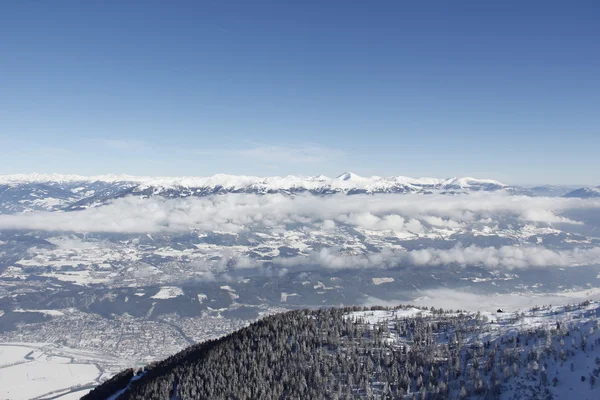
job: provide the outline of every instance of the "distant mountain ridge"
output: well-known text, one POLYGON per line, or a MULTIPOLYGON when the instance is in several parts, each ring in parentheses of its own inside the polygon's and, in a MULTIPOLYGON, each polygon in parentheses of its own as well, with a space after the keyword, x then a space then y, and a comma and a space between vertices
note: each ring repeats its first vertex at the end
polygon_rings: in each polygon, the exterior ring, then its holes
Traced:
POLYGON ((566 194, 564 197, 571 198, 600 198, 600 186, 596 187, 585 187, 578 189, 577 189, 566 194))
POLYGON ((418 188, 468 188, 478 190, 495 190, 508 187, 508 185, 489 179, 479 179, 468 177, 455 177, 443 179, 437 178, 413 178, 402 176, 381 177, 379 176, 363 177, 350 172, 346 172, 333 179, 323 175, 313 176, 300 176, 296 175, 263 177, 239 175, 218 174, 207 177, 184 176, 180 177, 160 177, 121 175, 109 175, 87 176, 68 174, 26 174, 0 175, 0 185, 44 184, 67 184, 96 182, 109 183, 126 182, 135 183, 143 186, 182 187, 221 187, 236 190, 261 186, 268 190, 277 189, 304 188, 308 190, 326 186, 338 189, 362 188, 376 190, 402 185, 418 188))
POLYGON ((584 188, 573 191, 563 188, 544 187, 528 189, 508 185, 492 179, 480 179, 468 177, 436 178, 412 178, 404 176, 382 177, 378 176, 362 177, 349 171, 333 178, 322 175, 314 176, 300 176, 294 175, 265 177, 219 174, 208 177, 161 177, 118 175, 87 176, 67 174, 30 174, 0 175, 0 213, 9 213, 42 210, 61 210, 70 211, 103 205, 115 199, 131 195, 142 197, 162 196, 167 198, 200 197, 219 194, 235 193, 258 194, 297 194, 306 193, 317 195, 346 194, 345 195, 390 193, 409 194, 466 194, 472 192, 503 192, 514 195, 540 196, 558 196, 586 198, 600 197, 600 188, 584 188))
POLYGON ((434 178, 411 178, 402 176, 384 177, 362 177, 347 171, 334 179, 322 175, 314 176, 285 176, 263 177, 219 174, 208 177, 157 177, 122 175, 106 175, 92 176, 49 174, 21 174, 0 176, 0 213, 9 213, 40 210, 74 210, 97 206, 130 195, 143 197, 160 196, 169 198, 196 197, 228 193, 271 194, 275 193, 290 194, 310 193, 316 195, 343 194, 416 193, 426 194, 435 192, 447 194, 453 194, 479 191, 515 190, 505 184, 489 179, 477 179, 468 177, 444 179, 434 178))

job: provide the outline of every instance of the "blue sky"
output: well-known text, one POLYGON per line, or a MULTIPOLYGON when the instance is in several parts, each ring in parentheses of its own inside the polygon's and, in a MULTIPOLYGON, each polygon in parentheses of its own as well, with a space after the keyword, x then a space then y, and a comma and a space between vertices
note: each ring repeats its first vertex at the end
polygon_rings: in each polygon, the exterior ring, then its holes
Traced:
POLYGON ((347 170, 363 175, 453 176, 462 175, 493 178, 511 183, 600 183, 600 3, 593 1, 564 2, 400 1, 189 1, 64 1, 0 3, 0 173, 47 172, 91 174, 124 173, 143 175, 210 175, 216 173, 264 175, 301 174, 336 175, 347 170))

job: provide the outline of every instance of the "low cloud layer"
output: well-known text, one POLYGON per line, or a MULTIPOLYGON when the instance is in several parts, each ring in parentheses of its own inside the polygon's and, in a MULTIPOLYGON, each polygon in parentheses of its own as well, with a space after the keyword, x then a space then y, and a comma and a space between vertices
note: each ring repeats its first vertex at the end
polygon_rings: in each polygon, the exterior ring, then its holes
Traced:
MULTIPOLYGON (((317 252, 312 252, 307 256, 275 259, 276 263, 288 267, 310 264, 328 268, 341 269, 370 268, 390 268, 404 265, 427 266, 455 265, 462 266, 481 266, 491 269, 513 269, 537 267, 569 267, 594 264, 600 263, 600 246, 586 249, 558 250, 553 250, 538 246, 503 246, 499 248, 471 246, 467 247, 457 246, 451 249, 440 249, 430 248, 408 251, 401 251, 384 250, 380 252, 361 255, 341 255, 330 249, 323 249, 317 252)), ((242 265, 251 266, 246 259, 242 265)))
POLYGON ((482 311, 493 312, 499 308, 509 311, 521 310, 536 306, 551 305, 563 305, 586 300, 600 300, 600 290, 573 291, 538 294, 537 295, 516 293, 489 295, 479 294, 450 289, 433 289, 418 292, 413 295, 417 296, 411 301, 388 301, 373 297, 368 298, 363 304, 367 306, 382 305, 394 306, 401 304, 414 304, 418 306, 434 307, 439 308, 441 304, 446 309, 458 309, 472 311, 482 311))
POLYGON ((509 217, 524 223, 559 223, 582 224, 559 215, 564 211, 582 208, 600 208, 600 200, 522 197, 493 194, 476 194, 467 196, 417 195, 333 196, 321 197, 308 195, 304 196, 266 195, 232 195, 197 198, 165 199, 157 197, 146 199, 131 197, 116 200, 109 205, 75 212, 35 212, 12 215, 0 215, 0 229, 27 229, 98 232, 142 233, 187 231, 194 229, 201 231, 239 232, 254 227, 278 228, 290 223, 301 223, 324 229, 332 229, 341 224, 376 230, 388 230, 416 232, 422 231, 424 226, 456 228, 477 224, 496 226, 500 217, 509 217))
MULTIPOLYGON (((171 232, 217 232, 234 234, 260 231, 284 237, 291 227, 300 231, 307 241, 318 241, 319 236, 346 229, 354 229, 367 238, 371 235, 394 238, 398 240, 424 238, 431 240, 461 233, 485 236, 508 232, 507 237, 518 231, 524 238, 531 230, 544 229, 552 230, 553 224, 579 227, 585 223, 563 217, 564 212, 586 209, 600 210, 600 200, 522 197, 491 193, 477 193, 463 196, 423 195, 290 196, 276 194, 263 196, 236 194, 199 198, 164 199, 159 197, 144 199, 133 197, 119 199, 108 205, 75 212, 35 212, 0 216, 0 230, 14 229, 83 232, 142 233, 171 232)), ((343 249, 327 248, 315 251, 307 249, 299 256, 274 260, 285 267, 307 262, 330 268, 379 268, 408 264, 420 266, 457 265, 479 265, 491 268, 519 268, 553 266, 571 266, 597 263, 600 258, 600 249, 594 247, 585 249, 556 250, 532 243, 522 243, 517 246, 480 247, 476 246, 456 246, 452 248, 425 248, 411 251, 383 246, 380 251, 347 252, 343 249)), ((239 267, 253 267, 257 262, 240 258, 238 263, 239 267)))

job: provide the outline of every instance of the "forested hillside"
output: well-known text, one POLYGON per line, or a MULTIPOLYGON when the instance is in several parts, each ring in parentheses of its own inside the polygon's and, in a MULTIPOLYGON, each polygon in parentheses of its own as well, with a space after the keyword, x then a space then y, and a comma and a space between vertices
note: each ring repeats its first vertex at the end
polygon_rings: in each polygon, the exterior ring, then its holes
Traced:
POLYGON ((394 398, 423 399, 469 398, 474 399, 540 399, 563 398, 568 394, 579 399, 599 399, 600 393, 596 381, 600 373, 600 337, 598 333, 598 303, 585 303, 563 307, 542 307, 519 313, 472 313, 408 307, 345 308, 295 311, 268 317, 223 338, 193 346, 166 360, 149 366, 143 371, 126 371, 89 393, 84 399, 342 399, 351 398, 390 399, 394 398))

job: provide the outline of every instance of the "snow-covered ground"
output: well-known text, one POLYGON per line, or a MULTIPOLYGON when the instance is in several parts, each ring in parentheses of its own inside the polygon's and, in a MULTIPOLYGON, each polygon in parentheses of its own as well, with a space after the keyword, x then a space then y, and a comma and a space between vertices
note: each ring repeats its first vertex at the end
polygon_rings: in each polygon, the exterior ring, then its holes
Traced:
POLYGON ((501 399, 517 399, 542 388, 545 378, 551 382, 546 389, 557 399, 600 399, 600 381, 598 377, 600 370, 600 326, 598 318, 600 313, 600 303, 592 302, 586 306, 553 306, 516 313, 489 315, 490 319, 495 317, 494 330, 485 340, 494 340, 521 332, 548 331, 562 325, 565 336, 552 338, 542 345, 539 338, 526 339, 521 353, 543 352, 548 355, 534 365, 533 361, 520 367, 518 373, 506 384, 501 399), (542 377, 541 371, 545 371, 547 378, 542 377), (570 354, 561 359, 561 354, 570 354), (514 320, 518 314, 519 320, 514 320), (598 383, 591 384, 597 379, 598 383), (556 377, 556 384, 552 381, 556 377))
POLYGON ((33 312, 51 316, 62 316, 65 314, 61 311, 57 310, 44 310, 42 309, 30 310, 16 309, 12 311, 14 312, 29 313, 33 312))
MULTIPOLYGON (((581 290, 567 290, 543 293, 521 292, 488 295, 450 289, 437 289, 420 291, 420 295, 413 299, 410 303, 420 307, 441 307, 445 309, 462 309, 472 311, 494 311, 498 308, 502 308, 508 311, 515 311, 540 305, 564 305, 587 300, 595 300, 600 301, 600 291, 598 287, 581 290)), ((369 300, 369 305, 378 305, 385 303, 379 299, 373 298, 369 300)))
POLYGON ((282 302, 286 302, 289 297, 298 296, 298 294, 296 293, 292 293, 282 292, 281 294, 280 301, 282 302))
POLYGON ((373 283, 374 285, 378 285, 386 283, 390 283, 394 282, 394 278, 388 277, 384 277, 380 278, 372 278, 373 283))
POLYGON ((53 397, 61 399, 79 398, 97 384, 104 373, 93 360, 85 357, 86 352, 80 352, 72 349, 60 348, 51 345, 27 343, 15 344, 1 343, 0 348, 0 399, 10 399, 14 400, 53 397))
POLYGON ((348 318, 368 324, 377 324, 386 321, 392 321, 399 318, 410 318, 419 315, 427 316, 431 314, 429 311, 411 307, 406 308, 402 308, 394 310, 384 310, 362 311, 353 312, 348 314, 348 318))
MULTIPOLYGON (((586 301, 578 304, 549 306, 537 306, 527 310, 506 311, 501 309, 468 314, 479 327, 463 339, 466 344, 475 348, 492 350, 481 350, 482 358, 495 357, 497 373, 501 378, 501 399, 509 400, 530 399, 600 399, 600 311, 600 301, 586 301), (504 364, 507 359, 517 360, 504 364)), ((459 315, 459 312, 440 314, 435 311, 410 306, 405 308, 349 312, 347 317, 359 323, 375 326, 386 326, 389 330, 387 342, 396 345, 411 346, 410 338, 399 336, 394 330, 394 321, 415 317, 435 320, 442 315, 459 315)), ((481 375, 484 381, 494 374, 481 375)), ((481 398, 471 392, 471 399, 481 398)))
POLYGON ((151 298, 156 299, 168 299, 173 298, 184 295, 184 293, 182 289, 178 287, 170 286, 166 286, 160 288, 159 292, 152 296, 151 297, 151 298))

